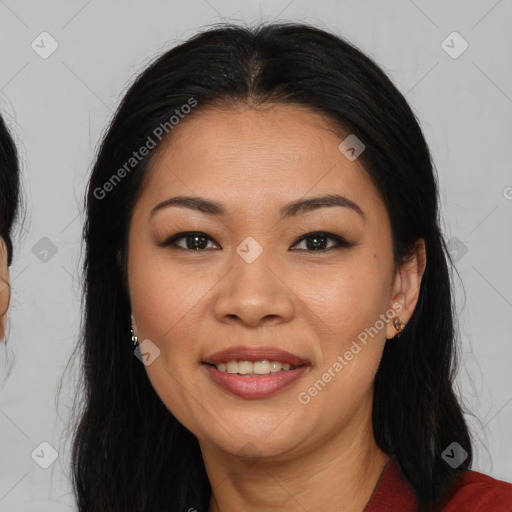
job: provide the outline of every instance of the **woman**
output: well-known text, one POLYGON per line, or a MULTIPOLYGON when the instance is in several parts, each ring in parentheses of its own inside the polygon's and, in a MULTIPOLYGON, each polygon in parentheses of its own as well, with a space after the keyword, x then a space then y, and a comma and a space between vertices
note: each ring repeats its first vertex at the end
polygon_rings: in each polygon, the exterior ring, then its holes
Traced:
POLYGON ((4 340, 6 328, 6 316, 10 298, 9 271, 8 267, 11 265, 13 248, 11 238, 13 226, 17 214, 19 191, 19 171, 16 147, 1 115, 0 116, 0 340, 4 340))
POLYGON ((73 446, 74 485, 80 511, 206 511, 307 510, 311 511, 454 510, 474 510, 475 495, 488 510, 502 510, 512 486, 469 470, 472 458, 470 435, 451 382, 455 348, 452 300, 446 247, 438 225, 437 186, 427 145, 408 103, 376 64, 347 42, 324 31, 304 25, 286 24, 247 29, 231 25, 204 32, 162 55, 140 75, 125 96, 102 143, 89 183, 87 202, 83 351, 85 404, 81 412, 73 446))

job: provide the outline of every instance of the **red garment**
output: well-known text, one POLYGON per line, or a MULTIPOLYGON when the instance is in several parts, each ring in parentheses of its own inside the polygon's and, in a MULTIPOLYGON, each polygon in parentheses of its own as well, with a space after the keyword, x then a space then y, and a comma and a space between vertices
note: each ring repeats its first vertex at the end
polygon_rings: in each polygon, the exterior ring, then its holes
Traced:
MULTIPOLYGON (((512 484, 498 480, 484 474, 474 471, 465 471, 454 483, 446 497, 438 508, 438 512, 512 512, 512 484)), ((381 476, 374 492, 363 512, 417 512, 417 501, 412 489, 401 473, 396 459, 392 458, 385 468, 381 476)))

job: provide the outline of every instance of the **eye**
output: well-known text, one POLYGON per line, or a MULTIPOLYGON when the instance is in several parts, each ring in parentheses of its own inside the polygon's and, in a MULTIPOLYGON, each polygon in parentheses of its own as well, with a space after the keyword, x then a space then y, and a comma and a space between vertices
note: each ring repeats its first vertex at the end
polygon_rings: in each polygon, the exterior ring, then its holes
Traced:
POLYGON ((172 246, 179 249, 201 251, 207 248, 208 240, 212 240, 209 236, 204 233, 200 232, 182 232, 174 235, 170 237, 163 242, 157 245, 159 245, 163 247, 172 246), (176 242, 181 241, 181 239, 185 241, 184 245, 181 245, 176 242))
POLYGON ((354 244, 348 242, 340 236, 324 232, 312 232, 314 233, 309 233, 301 237, 294 245, 306 242, 306 249, 298 249, 301 250, 306 250, 312 252, 326 252, 332 249, 339 249, 343 247, 348 247, 354 245, 354 244), (327 242, 329 240, 334 241, 334 246, 326 248, 327 242))

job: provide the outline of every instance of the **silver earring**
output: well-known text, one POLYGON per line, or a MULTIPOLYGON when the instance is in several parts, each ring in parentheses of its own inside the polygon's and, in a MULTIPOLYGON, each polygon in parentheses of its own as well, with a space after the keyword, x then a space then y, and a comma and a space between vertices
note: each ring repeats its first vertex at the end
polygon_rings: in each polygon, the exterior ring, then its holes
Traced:
POLYGON ((136 348, 138 343, 138 337, 134 335, 133 326, 131 329, 131 336, 133 347, 136 348))

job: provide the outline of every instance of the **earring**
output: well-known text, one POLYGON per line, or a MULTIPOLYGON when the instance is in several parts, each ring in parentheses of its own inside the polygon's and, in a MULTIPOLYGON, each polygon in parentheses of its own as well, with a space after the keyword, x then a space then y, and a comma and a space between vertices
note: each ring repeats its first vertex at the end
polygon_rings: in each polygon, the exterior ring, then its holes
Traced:
POLYGON ((398 339, 400 336, 400 334, 403 330, 406 324, 401 322, 400 317, 399 319, 398 317, 394 319, 393 324, 396 330, 400 332, 397 335, 398 339))
POLYGON ((131 337, 134 349, 135 347, 136 349, 138 342, 138 337, 134 335, 134 332, 132 327, 131 329, 131 337))

